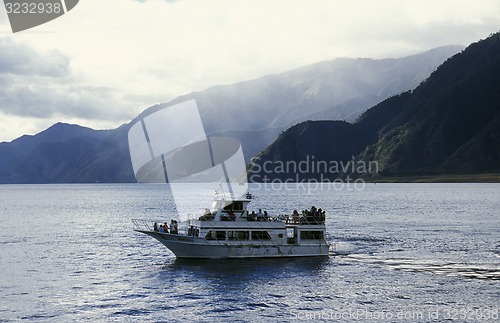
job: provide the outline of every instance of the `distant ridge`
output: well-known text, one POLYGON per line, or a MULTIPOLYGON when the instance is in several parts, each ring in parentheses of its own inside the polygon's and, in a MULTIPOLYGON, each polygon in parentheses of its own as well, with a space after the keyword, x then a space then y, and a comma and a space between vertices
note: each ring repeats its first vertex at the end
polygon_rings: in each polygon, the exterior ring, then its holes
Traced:
POLYGON ((237 136, 241 142, 247 160, 259 153, 275 140, 280 132, 299 122, 324 117, 318 114, 324 113, 327 119, 354 121, 358 116, 369 108, 389 97, 414 88, 423 81, 445 60, 463 49, 463 46, 451 45, 441 47, 419 54, 395 59, 341 58, 317 63, 274 75, 267 75, 260 78, 228 85, 219 85, 200 91, 181 96, 167 103, 156 105, 145 110, 141 115, 145 115, 170 105, 190 99, 196 99, 203 121, 205 129, 208 134, 237 136), (246 136, 257 131, 264 131, 266 136, 246 136))
POLYGON ((95 130, 77 125, 58 122, 45 130, 35 135, 24 135, 16 139, 9 143, 5 142, 0 143, 0 169, 24 155, 37 146, 43 143, 59 143, 82 137, 97 138, 101 138, 106 136, 111 133, 111 130, 95 130))
POLYGON ((57 123, 46 130, 34 136, 23 136, 9 143, 0 143, 0 183, 19 183, 23 184, 38 183, 126 182, 131 182, 135 180, 132 171, 127 147, 123 145, 124 131, 123 127, 112 130, 95 130, 75 125, 57 123))

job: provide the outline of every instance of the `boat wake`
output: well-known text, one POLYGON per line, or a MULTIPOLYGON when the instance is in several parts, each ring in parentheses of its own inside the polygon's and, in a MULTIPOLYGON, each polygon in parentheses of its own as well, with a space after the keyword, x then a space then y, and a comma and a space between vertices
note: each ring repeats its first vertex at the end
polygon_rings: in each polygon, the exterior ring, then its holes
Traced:
POLYGON ((358 254, 335 253, 334 255, 340 258, 344 261, 378 265, 388 267, 395 270, 410 272, 421 272, 468 278, 487 280, 500 280, 500 268, 483 264, 471 265, 455 263, 439 263, 432 261, 424 261, 412 259, 385 259, 374 256, 358 254))

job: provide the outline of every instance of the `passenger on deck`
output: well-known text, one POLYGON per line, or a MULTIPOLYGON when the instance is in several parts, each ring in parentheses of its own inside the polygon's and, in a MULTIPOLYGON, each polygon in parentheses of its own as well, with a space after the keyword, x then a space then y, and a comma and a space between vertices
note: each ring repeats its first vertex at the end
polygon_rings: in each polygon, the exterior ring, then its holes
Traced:
POLYGON ((294 210, 292 216, 292 222, 296 224, 299 222, 299 214, 297 210, 294 210))
POLYGON ((167 224, 167 222, 165 222, 163 226, 165 234, 166 233, 168 233, 169 228, 167 224))
POLYGON ((158 226, 156 222, 154 222, 153 225, 153 229, 154 231, 158 231, 158 226))
POLYGON ((269 216, 267 211, 264 211, 264 216, 263 214, 265 221, 270 221, 270 216, 269 216))
POLYGON ((316 220, 317 210, 315 206, 312 206, 310 211, 306 214, 305 222, 308 224, 313 224, 316 220))
POLYGON ((257 221, 262 221, 264 220, 264 216, 261 209, 260 208, 256 216, 257 217, 257 221))
POLYGON ((171 232, 170 230, 171 234, 177 234, 178 232, 177 221, 173 220, 171 220, 171 224, 170 226, 171 232))
POLYGON ((317 211, 317 213, 315 219, 318 224, 320 224, 324 222, 323 215, 323 211, 320 207, 317 211))
POLYGON ((230 221, 234 221, 236 220, 236 216, 232 210, 231 209, 228 213, 228 217, 230 221))
POLYGON ((253 212, 248 216, 247 220, 250 221, 256 221, 257 219, 257 213, 256 215, 255 211, 251 211, 253 212))
POLYGON ((214 218, 211 212, 208 208, 205 208, 204 214, 200 217, 199 218, 200 221, 208 221, 213 219, 214 218))

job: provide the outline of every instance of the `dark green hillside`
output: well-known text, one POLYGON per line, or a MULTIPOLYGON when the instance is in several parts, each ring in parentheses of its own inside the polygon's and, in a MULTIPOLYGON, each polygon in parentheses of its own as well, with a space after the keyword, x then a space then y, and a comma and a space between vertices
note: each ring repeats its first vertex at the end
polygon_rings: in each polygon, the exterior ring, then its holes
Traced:
POLYGON ((490 147, 498 135, 500 128, 490 125, 500 114, 500 36, 497 34, 484 41, 472 45, 446 62, 425 82, 412 92, 396 97, 373 108, 359 120, 357 126, 377 131, 378 141, 368 150, 361 154, 362 159, 379 160, 381 169, 384 175, 436 174, 457 173, 478 173, 500 171, 498 153, 498 149, 494 152, 490 147), (399 111, 380 125, 374 127, 374 119, 382 119, 392 107, 399 111), (484 145, 480 137, 490 138, 490 143, 484 145), (471 149, 476 151, 470 154, 471 149))
MULTIPOLYGON (((381 176, 403 176, 426 175, 494 173, 500 172, 500 34, 495 34, 487 39, 471 45, 462 52, 449 59, 424 82, 414 90, 389 98, 367 111, 351 126, 332 121, 323 123, 318 127, 314 121, 301 126, 303 131, 297 131, 294 126, 287 131, 265 151, 259 155, 254 166, 254 170, 267 161, 298 161, 314 155, 329 161, 345 161, 350 158, 345 152, 356 154, 355 162, 364 162, 377 161, 381 176), (345 136, 339 137, 341 131, 345 136)), ((318 179, 317 174, 310 174, 310 178, 318 179)))
POLYGON ((324 161, 350 161, 364 146, 364 139, 359 131, 352 124, 342 121, 307 121, 294 126, 285 132, 254 161, 254 167, 249 169, 249 180, 257 182, 264 181, 268 178, 279 178, 283 180, 294 180, 301 181, 316 176, 321 176, 321 169, 332 169, 337 165, 331 164, 324 164, 324 161), (272 155, 274 159, 261 159, 272 155))

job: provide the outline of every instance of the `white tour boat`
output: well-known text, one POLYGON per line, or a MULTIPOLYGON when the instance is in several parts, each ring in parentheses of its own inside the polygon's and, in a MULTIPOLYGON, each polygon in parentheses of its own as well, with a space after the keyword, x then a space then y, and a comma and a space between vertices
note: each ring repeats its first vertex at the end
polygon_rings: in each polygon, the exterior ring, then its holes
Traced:
POLYGON ((274 217, 248 210, 248 206, 252 199, 251 194, 247 193, 244 198, 227 200, 224 196, 216 196, 211 210, 206 209, 204 214, 197 219, 188 220, 184 228, 178 231, 176 221, 166 222, 134 219, 134 230, 151 236, 159 241, 174 253, 177 258, 240 258, 275 257, 328 256, 330 246, 326 241, 325 212, 314 207, 300 213, 294 210, 293 214, 274 217))

